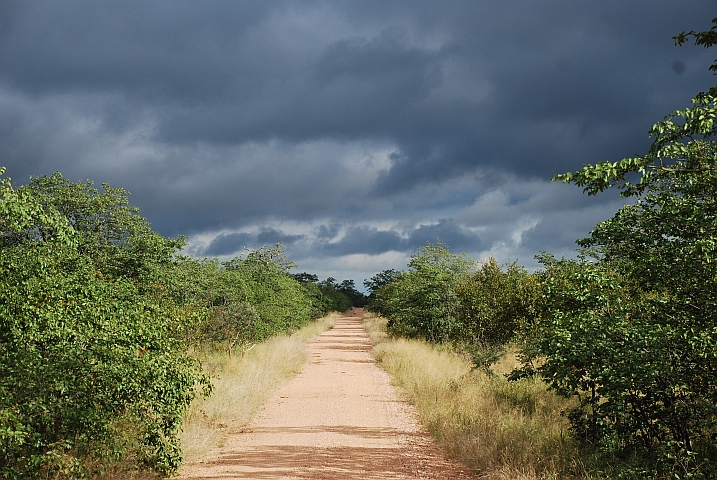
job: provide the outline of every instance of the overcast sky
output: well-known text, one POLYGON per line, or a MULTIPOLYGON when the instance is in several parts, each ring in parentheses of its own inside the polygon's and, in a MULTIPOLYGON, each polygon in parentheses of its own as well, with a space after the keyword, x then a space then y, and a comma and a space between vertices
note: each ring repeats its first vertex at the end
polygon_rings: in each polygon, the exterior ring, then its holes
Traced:
POLYGON ((299 270, 361 282, 386 268, 404 269, 411 253, 428 241, 438 240, 479 260, 493 255, 501 262, 516 260, 532 269, 539 251, 568 256, 598 221, 609 218, 622 203, 614 193, 588 198, 575 186, 550 183, 553 174, 580 169, 580 165, 647 152, 649 126, 717 82, 708 69, 717 52, 694 46, 675 47, 671 37, 684 30, 706 30, 717 13, 714 1, 355 1, 164 1, 43 1, 0 1, 0 163, 16 184, 58 171, 72 180, 89 179, 131 191, 131 201, 162 235, 189 235, 188 253, 228 259, 249 249, 281 242, 299 270))

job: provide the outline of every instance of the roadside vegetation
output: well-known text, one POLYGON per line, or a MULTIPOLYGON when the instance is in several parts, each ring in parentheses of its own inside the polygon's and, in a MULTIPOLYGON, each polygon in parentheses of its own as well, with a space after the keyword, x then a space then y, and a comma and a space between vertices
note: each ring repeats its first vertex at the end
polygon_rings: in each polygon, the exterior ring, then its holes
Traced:
POLYGON ((386 318, 368 313, 364 318, 364 324, 374 344, 374 356, 416 407, 423 423, 449 457, 459 461, 480 474, 482 478, 530 480, 582 476, 584 469, 577 445, 569 434, 570 424, 561 412, 575 403, 548 390, 546 384, 536 377, 513 382, 508 381, 504 374, 511 372, 519 363, 512 352, 507 353, 494 363, 490 372, 475 367, 470 358, 444 344, 437 347, 424 340, 400 338, 386 334, 386 318))
MULTIPOLYGON (((592 196, 613 187, 635 201, 595 227, 588 238, 577 241, 581 249, 577 260, 558 259, 544 252, 536 257, 544 266, 531 275, 516 263, 499 266, 493 258, 479 264, 438 242, 417 249, 405 272, 385 271, 365 283, 370 292, 368 308, 386 317, 386 332, 393 338, 418 339, 427 343, 399 341, 378 344, 376 354, 420 407, 426 423, 459 459, 463 450, 481 450, 479 457, 464 460, 482 473, 509 472, 504 475, 573 476, 594 476, 606 478, 699 479, 717 476, 717 223, 717 87, 695 96, 690 107, 670 113, 649 131, 654 143, 646 155, 585 166, 580 171, 554 176, 554 180, 577 184, 592 196), (489 426, 455 444, 447 426, 457 422, 465 433, 483 421, 475 409, 490 411, 489 426), (492 438, 496 452, 481 448, 485 438, 492 438), (445 406, 430 402, 434 399, 456 399, 445 406), (469 359, 474 369, 460 365, 460 356, 469 359), (413 366, 417 358, 430 355, 432 360, 413 366), (434 363, 445 370, 432 377, 434 363), (490 435, 491 428, 501 432, 497 438, 490 435), (569 421, 568 437, 562 421, 569 421), (520 362, 508 368, 514 357, 520 362)), ((706 47, 717 44, 717 17, 709 31, 682 33, 674 38, 678 45, 692 40, 706 47)), ((717 61, 709 68, 717 72, 717 61)))
MULTIPOLYGON (((240 357, 253 346, 276 335, 292 333, 338 307, 345 308, 346 293, 301 282, 287 272, 292 267, 279 245, 251 251, 228 262, 180 256, 184 238, 165 238, 158 234, 128 201, 128 192, 105 185, 97 190, 90 181, 73 183, 58 173, 31 179, 29 184, 15 188, 7 177, 0 179, 0 478, 12 479, 115 478, 121 474, 148 472, 163 476, 175 473, 183 458, 179 435, 190 405, 223 386, 213 378, 217 356, 240 357)), ((227 372, 242 365, 232 361, 226 365, 227 372)))
POLYGON ((337 314, 331 314, 308 325, 291 335, 276 336, 252 348, 243 355, 235 355, 231 357, 222 351, 207 352, 202 362, 206 371, 212 376, 214 388, 211 396, 195 399, 190 407, 183 424, 183 431, 180 436, 185 461, 195 461, 217 447, 221 447, 230 431, 235 431, 248 423, 256 412, 266 401, 272 392, 284 381, 299 373, 306 360, 305 342, 333 327, 337 314))

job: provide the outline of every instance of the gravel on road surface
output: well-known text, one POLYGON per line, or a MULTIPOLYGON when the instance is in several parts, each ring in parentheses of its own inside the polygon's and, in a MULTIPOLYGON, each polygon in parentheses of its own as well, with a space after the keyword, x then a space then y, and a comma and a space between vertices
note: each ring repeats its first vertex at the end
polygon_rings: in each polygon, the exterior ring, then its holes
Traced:
POLYGON ((221 450, 199 462, 185 465, 180 471, 180 480, 215 479, 475 479, 465 467, 445 460, 433 440, 419 424, 414 408, 397 394, 386 373, 378 368, 371 354, 371 344, 361 324, 362 310, 356 309, 352 316, 338 319, 334 328, 322 334, 308 344, 309 360, 301 373, 278 390, 250 425, 232 433, 221 450))

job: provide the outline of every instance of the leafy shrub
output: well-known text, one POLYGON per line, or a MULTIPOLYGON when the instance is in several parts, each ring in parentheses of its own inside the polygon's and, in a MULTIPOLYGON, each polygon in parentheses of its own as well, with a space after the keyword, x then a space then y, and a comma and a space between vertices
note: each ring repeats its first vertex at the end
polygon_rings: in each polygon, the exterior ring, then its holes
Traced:
POLYGON ((717 473, 717 329, 714 322, 717 305, 717 145, 713 140, 717 113, 717 87, 711 93, 698 95, 690 108, 672 113, 650 130, 655 140, 646 156, 585 166, 581 171, 556 177, 585 187, 590 194, 618 184, 624 196, 637 198, 635 203, 621 208, 612 219, 599 223, 588 238, 578 242, 598 262, 557 260, 544 255, 546 304, 532 348, 546 360, 537 371, 561 393, 581 397, 581 407, 570 414, 573 426, 579 437, 598 446, 606 454, 634 459, 634 475, 667 478, 713 478, 717 473), (628 173, 640 173, 639 184, 627 181, 628 173))
POLYGON ((536 315, 540 293, 540 287, 536 278, 515 262, 505 265, 505 271, 492 256, 480 265, 477 271, 457 282, 456 288, 459 304, 458 316, 462 331, 461 335, 464 341, 486 347, 500 347, 513 340, 516 330, 519 326, 532 323, 536 315))
POLYGON ((194 343, 198 345, 214 343, 231 352, 235 347, 262 341, 272 335, 296 330, 325 312, 316 306, 316 299, 312 291, 298 281, 287 271, 292 265, 288 262, 280 245, 247 252, 246 257, 237 257, 223 264, 217 259, 195 259, 181 256, 166 272, 164 278, 177 303, 189 307, 196 307, 206 312, 202 325, 194 334, 194 343))
POLYGON ((252 342, 256 342, 257 335, 255 330, 260 320, 255 308, 250 303, 239 301, 232 301, 227 305, 219 307, 212 307, 210 316, 205 325, 204 332, 205 336, 213 341, 226 345, 228 355, 231 356, 233 350, 237 344, 244 345, 252 342))
POLYGON ((493 257, 475 269, 476 263, 465 255, 453 255, 447 246, 441 243, 429 243, 412 256, 408 272, 384 271, 364 283, 372 290, 369 298, 371 308, 388 318, 388 329, 392 334, 412 338, 422 338, 432 342, 452 342, 473 357, 476 365, 486 367, 500 356, 503 346, 513 340, 517 327, 533 323, 536 313, 541 290, 537 278, 515 263, 506 265, 505 271, 493 257))
POLYGON ((388 293, 388 289, 382 288, 388 286, 400 277, 401 273, 393 269, 388 269, 378 273, 369 279, 363 281, 364 285, 369 291, 369 295, 367 299, 367 309, 372 312, 380 314, 384 314, 384 306, 388 293))
POLYGON ((344 280, 339 284, 334 277, 329 277, 325 280, 320 282, 318 276, 304 272, 299 274, 294 274, 293 277, 300 281, 313 295, 316 300, 315 304, 317 309, 324 315, 333 311, 343 312, 348 310, 352 307, 363 307, 366 303, 366 299, 365 295, 357 290, 353 280, 344 280))
POLYGON ((379 291, 384 299, 382 310, 388 321, 387 327, 390 333, 411 338, 423 338, 432 342, 448 341, 454 339, 459 334, 460 326, 457 319, 457 313, 459 309, 459 300, 454 288, 458 280, 467 274, 475 263, 464 254, 460 255, 452 254, 447 246, 441 243, 430 243, 418 249, 409 262, 409 271, 399 276, 391 283, 382 287, 379 291))
MULTIPOLYGON (((72 183, 59 173, 30 179, 30 184, 19 187, 18 193, 45 210, 61 217, 65 223, 74 233, 73 237, 80 255, 91 259, 98 270, 107 277, 131 279, 140 288, 149 288, 155 280, 158 266, 171 263, 173 254, 184 245, 184 238, 167 239, 153 231, 146 219, 138 215, 139 209, 129 203, 127 191, 121 188, 111 188, 109 184, 102 184, 103 191, 96 190, 91 181, 72 183)), ((51 239, 56 235, 56 229, 42 222, 41 216, 36 216, 32 222, 23 229, 11 233, 4 228, 4 246, 10 246, 26 242, 51 239)))
MULTIPOLYGON (((134 271, 126 263, 118 270, 123 248, 135 248, 130 233, 123 240, 85 235, 90 227, 64 215, 57 202, 41 201, 33 189, 14 190, 6 179, 0 186, 0 418, 0 475, 4 478, 79 477, 96 474, 120 458, 133 457, 138 465, 167 475, 176 470, 182 457, 177 438, 183 413, 205 379, 201 374, 198 363, 185 354, 183 311, 143 284, 140 289, 135 281, 153 270, 151 258, 145 258, 134 271), (125 442, 120 430, 132 430, 137 434, 125 442)), ((81 205, 81 195, 72 199, 81 205)))

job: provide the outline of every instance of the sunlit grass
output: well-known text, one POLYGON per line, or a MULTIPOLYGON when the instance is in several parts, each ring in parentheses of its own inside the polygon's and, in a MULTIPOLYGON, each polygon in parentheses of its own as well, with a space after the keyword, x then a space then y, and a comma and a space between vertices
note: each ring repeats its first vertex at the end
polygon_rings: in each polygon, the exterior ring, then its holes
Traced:
POLYGON ((507 353, 493 368, 494 375, 471 369, 470 361, 446 349, 442 352, 423 341, 389 338, 385 333, 385 320, 372 314, 364 317, 364 324, 374 344, 374 356, 419 410, 422 422, 435 437, 449 457, 458 460, 480 474, 481 478, 504 479, 533 479, 590 478, 583 466, 576 446, 567 433, 570 424, 561 412, 569 406, 569 401, 550 392, 542 381, 532 378, 509 383, 503 374, 511 371, 518 364, 515 356, 507 353))
POLYGON ((209 398, 195 400, 185 418, 181 440, 185 461, 196 461, 212 450, 222 446, 229 433, 246 425, 257 411, 267 400, 273 391, 285 381, 299 373, 307 358, 305 342, 326 330, 332 328, 338 315, 334 314, 312 323, 290 336, 275 337, 248 350, 243 356, 235 355, 230 358, 224 353, 208 353, 203 360, 204 366, 214 378, 212 382, 214 386, 213 394, 209 398))

